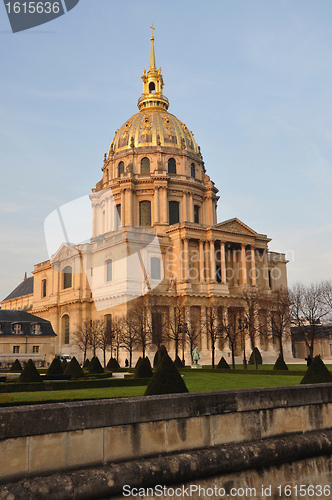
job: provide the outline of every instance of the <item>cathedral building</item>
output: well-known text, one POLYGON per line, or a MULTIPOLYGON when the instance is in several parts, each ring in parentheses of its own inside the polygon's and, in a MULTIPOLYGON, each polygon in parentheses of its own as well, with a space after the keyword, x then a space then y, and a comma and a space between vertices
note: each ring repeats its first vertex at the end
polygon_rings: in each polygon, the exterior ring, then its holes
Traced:
MULTIPOLYGON (((218 190, 207 172, 200 149, 188 127, 174 115, 168 112, 169 102, 164 93, 163 77, 155 62, 154 37, 152 32, 149 70, 142 70, 143 93, 138 102, 138 112, 117 129, 102 167, 102 177, 88 198, 92 210, 91 221, 92 233, 73 242, 70 233, 59 239, 50 259, 34 266, 33 285, 25 295, 20 294, 20 286, 0 304, 3 309, 25 309, 50 321, 56 334, 56 352, 74 354, 81 360, 82 355, 73 341, 73 333, 84 322, 102 318, 107 323, 118 316, 129 315, 135 301, 141 300, 149 310, 146 317, 151 319, 152 341, 147 351, 155 351, 158 344, 158 329, 169 330, 176 315, 174 311, 178 305, 183 314, 176 328, 180 329, 182 334, 195 332, 193 343, 199 346, 202 363, 210 363, 211 340, 208 333, 207 320, 211 310, 217 311, 216 322, 233 323, 235 329, 243 328, 245 307, 244 290, 257 291, 269 299, 275 289, 287 289, 286 255, 269 251, 270 240, 265 234, 260 234, 236 218, 217 223, 218 190)), ((255 342, 267 360, 269 355, 274 360, 280 350, 271 336, 271 302, 257 304, 256 326, 258 334, 255 342)), ((219 337, 215 345, 217 358, 230 356, 230 346, 226 340, 219 337)), ((235 354, 239 356, 243 353, 244 342, 250 350, 250 341, 237 341, 235 354)), ((188 341, 182 348, 182 355, 189 363, 191 345, 188 341)), ((173 355, 174 343, 165 333, 164 339, 173 355)), ((121 348, 116 354, 122 363, 128 354, 121 348)), ((66 225, 66 213, 63 209, 64 219, 61 223, 66 225)), ((290 346, 286 345, 286 353, 290 353, 290 346)), ((83 212, 77 204, 76 211, 83 212)))

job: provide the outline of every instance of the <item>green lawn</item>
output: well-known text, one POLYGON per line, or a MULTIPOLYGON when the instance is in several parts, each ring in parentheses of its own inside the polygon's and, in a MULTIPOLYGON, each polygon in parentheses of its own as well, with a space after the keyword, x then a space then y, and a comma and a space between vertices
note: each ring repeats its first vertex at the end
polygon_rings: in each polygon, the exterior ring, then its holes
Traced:
MULTIPOLYGON (((260 375, 252 376, 244 374, 220 373, 212 372, 210 373, 197 371, 184 371, 184 379, 190 392, 194 392, 237 389, 244 388, 270 387, 274 386, 293 385, 299 384, 301 380, 302 376, 272 375, 260 375)), ((144 395, 145 386, 138 386, 134 387, 115 387, 88 389, 53 391, 12 393, 8 394, 0 395, 0 404, 3 397, 5 402, 11 402, 15 404, 26 403, 52 402, 99 399, 138 396, 144 395)))

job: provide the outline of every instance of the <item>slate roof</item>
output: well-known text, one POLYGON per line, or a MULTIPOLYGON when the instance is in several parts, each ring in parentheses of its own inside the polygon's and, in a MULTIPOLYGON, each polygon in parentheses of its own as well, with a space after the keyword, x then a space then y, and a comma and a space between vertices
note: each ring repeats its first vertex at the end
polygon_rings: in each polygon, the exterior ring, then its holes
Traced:
POLYGON ((42 335, 51 336, 56 336, 54 331, 50 322, 44 319, 21 310, 0 310, 0 324, 1 326, 0 335, 12 335, 17 337, 22 336, 38 336, 42 335), (17 335, 12 332, 12 323, 18 323, 22 325, 22 329, 21 334, 17 335), (31 333, 31 324, 40 324, 41 330, 41 334, 35 334, 31 333))
POLYGON ((34 278, 33 276, 25 279, 2 301, 6 301, 34 293, 33 292, 33 288, 34 278))

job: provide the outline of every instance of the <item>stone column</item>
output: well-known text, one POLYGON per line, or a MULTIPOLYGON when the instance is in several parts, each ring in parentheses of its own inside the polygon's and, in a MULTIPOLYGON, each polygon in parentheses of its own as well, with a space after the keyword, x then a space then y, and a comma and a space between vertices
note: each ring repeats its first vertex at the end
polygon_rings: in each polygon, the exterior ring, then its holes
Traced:
POLYGON ((131 189, 128 189, 126 192, 127 201, 128 205, 126 220, 126 225, 130 225, 129 226, 133 225, 133 219, 132 202, 132 198, 133 198, 131 189))
POLYGON ((183 204, 182 208, 182 212, 183 222, 186 222, 188 220, 187 205, 187 193, 184 193, 182 200, 182 204, 183 204))
POLYGON ((269 285, 268 270, 268 264, 267 251, 268 250, 264 249, 263 262, 263 271, 264 287, 267 289, 269 289, 269 285))
POLYGON ((243 244, 241 244, 241 250, 240 269, 240 274, 239 272, 240 280, 240 284, 243 285, 247 284, 247 278, 246 259, 246 252, 245 245, 243 244))
POLYGON ((192 193, 189 193, 189 220, 190 222, 194 222, 193 209, 193 197, 192 193))
POLYGON ((154 223, 158 223, 160 221, 159 210, 159 188, 157 187, 155 187, 154 198, 154 223))
POLYGON ((184 272, 183 281, 189 281, 189 249, 188 240, 185 238, 183 241, 183 253, 182 253, 184 261, 184 267, 183 265, 184 272))
POLYGON ((225 243, 220 241, 220 258, 221 276, 221 281, 222 283, 226 283, 227 282, 226 277, 226 272, 225 253, 225 243))
POLYGON ((124 188, 121 192, 121 225, 124 226, 125 224, 125 192, 124 188))
POLYGON ((211 282, 215 282, 216 278, 215 277, 216 269, 215 260, 215 256, 214 241, 212 240, 210 240, 210 278, 211 282))
POLYGON ((161 216, 160 218, 162 223, 168 223, 168 213, 167 194, 167 188, 165 187, 164 186, 161 190, 161 216))
POLYGON ((252 286, 256 286, 256 274, 255 255, 255 249, 252 245, 251 248, 251 268, 250 272, 251 276, 251 282, 252 286))
POLYGON ((199 250, 200 268, 200 282, 205 282, 205 268, 204 249, 204 242, 203 240, 199 240, 199 250))

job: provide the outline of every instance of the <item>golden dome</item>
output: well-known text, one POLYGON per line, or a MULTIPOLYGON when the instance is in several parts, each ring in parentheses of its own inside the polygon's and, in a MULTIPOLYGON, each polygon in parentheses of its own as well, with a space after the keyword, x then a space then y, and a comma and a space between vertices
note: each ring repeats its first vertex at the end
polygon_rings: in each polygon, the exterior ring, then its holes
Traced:
POLYGON ((175 116, 167 112, 156 108, 147 111, 143 110, 133 116, 119 128, 116 132, 109 151, 110 154, 125 150, 131 147, 164 146, 183 149, 193 153, 199 155, 199 150, 192 132, 175 116))
POLYGON ((140 112, 134 115, 117 130, 109 150, 109 158, 115 153, 133 148, 155 146, 160 146, 178 148, 199 155, 200 153, 192 132, 188 129, 186 125, 173 115, 167 112, 169 104, 168 99, 163 94, 163 87, 164 83, 160 68, 156 69, 154 48, 153 25, 152 28, 150 59, 149 71, 143 70, 142 78, 143 84, 143 93, 138 102, 138 107, 140 112))

